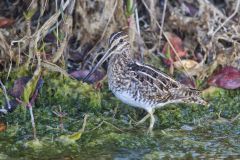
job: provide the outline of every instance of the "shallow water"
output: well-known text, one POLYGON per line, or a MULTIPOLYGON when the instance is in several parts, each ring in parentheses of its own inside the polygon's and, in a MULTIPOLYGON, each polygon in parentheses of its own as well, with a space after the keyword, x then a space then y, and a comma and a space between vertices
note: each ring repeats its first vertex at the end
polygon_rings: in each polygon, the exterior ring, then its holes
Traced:
POLYGON ((236 125, 229 124, 215 124, 206 128, 200 128, 192 131, 176 130, 165 130, 164 133, 160 130, 155 130, 155 136, 148 140, 151 141, 151 145, 147 144, 142 146, 137 146, 132 148, 116 147, 114 151, 111 155, 111 158, 116 159, 154 159, 167 158, 165 159, 174 158, 180 158, 184 159, 189 158, 201 158, 205 159, 212 158, 240 158, 240 127, 236 125))
POLYGON ((154 130, 154 136, 151 137, 145 134, 143 129, 131 131, 127 131, 123 133, 119 132, 102 132, 96 131, 83 134, 80 140, 72 144, 66 144, 55 141, 51 141, 50 139, 41 139, 37 145, 29 145, 27 141, 14 139, 5 139, 3 134, 0 135, 0 159, 65 159, 114 159, 118 160, 133 159, 169 159, 173 158, 186 159, 210 159, 208 158, 219 159, 224 158, 235 159, 240 158, 240 123, 238 122, 231 123, 227 122, 214 122, 207 126, 199 126, 192 128, 192 126, 188 126, 186 131, 186 126, 181 127, 185 129, 176 129, 154 130))

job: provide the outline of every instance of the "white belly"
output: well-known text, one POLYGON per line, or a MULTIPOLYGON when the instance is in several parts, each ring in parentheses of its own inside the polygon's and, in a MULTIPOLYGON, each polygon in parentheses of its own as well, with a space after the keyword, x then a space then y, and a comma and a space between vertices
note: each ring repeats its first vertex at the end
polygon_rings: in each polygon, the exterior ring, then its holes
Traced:
POLYGON ((132 96, 132 95, 125 91, 126 92, 113 92, 114 95, 123 102, 127 104, 135 107, 142 108, 148 111, 152 110, 152 104, 148 103, 149 102, 144 102, 140 100, 141 101, 136 101, 132 96))

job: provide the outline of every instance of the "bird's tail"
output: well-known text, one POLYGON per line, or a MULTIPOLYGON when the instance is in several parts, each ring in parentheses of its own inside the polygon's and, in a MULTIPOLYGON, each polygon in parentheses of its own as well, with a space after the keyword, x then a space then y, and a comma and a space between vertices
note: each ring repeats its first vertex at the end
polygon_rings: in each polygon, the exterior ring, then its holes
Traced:
POLYGON ((175 91, 175 95, 176 99, 180 99, 185 103, 193 103, 203 105, 208 105, 208 104, 205 100, 204 101, 201 97, 202 92, 196 89, 184 87, 184 88, 179 89, 176 93, 175 91))
POLYGON ((182 100, 184 101, 182 102, 187 103, 191 103, 198 104, 206 106, 208 105, 208 102, 207 102, 200 97, 190 97, 182 100))

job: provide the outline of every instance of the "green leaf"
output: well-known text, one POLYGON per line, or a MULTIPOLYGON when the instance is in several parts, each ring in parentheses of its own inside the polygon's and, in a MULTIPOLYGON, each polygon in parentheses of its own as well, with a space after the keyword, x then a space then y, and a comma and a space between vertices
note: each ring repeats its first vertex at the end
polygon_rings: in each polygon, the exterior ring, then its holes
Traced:
POLYGON ((171 58, 170 48, 170 44, 169 46, 168 44, 166 54, 166 58, 169 59, 171 58))
POLYGON ((134 7, 135 9, 134 5, 135 7, 134 2, 133 0, 127 0, 126 7, 126 16, 128 17, 134 13, 134 7))
POLYGON ((80 139, 82 134, 82 132, 77 132, 75 133, 71 134, 73 135, 69 135, 69 139, 74 140, 75 141, 80 139))
POLYGON ((34 14, 35 14, 37 10, 36 9, 32 9, 32 10, 27 11, 29 12, 24 12, 23 14, 25 19, 28 20, 30 20, 34 14))
POLYGON ((69 144, 73 144, 74 143, 81 138, 82 132, 83 131, 80 131, 76 132, 70 135, 62 135, 58 138, 56 139, 59 141, 67 145, 69 144))
POLYGON ((85 115, 84 118, 83 126, 82 127, 79 131, 74 133, 70 135, 63 135, 56 139, 59 141, 65 144, 66 145, 72 144, 74 143, 81 138, 83 132, 84 132, 87 120, 88 115, 85 115))

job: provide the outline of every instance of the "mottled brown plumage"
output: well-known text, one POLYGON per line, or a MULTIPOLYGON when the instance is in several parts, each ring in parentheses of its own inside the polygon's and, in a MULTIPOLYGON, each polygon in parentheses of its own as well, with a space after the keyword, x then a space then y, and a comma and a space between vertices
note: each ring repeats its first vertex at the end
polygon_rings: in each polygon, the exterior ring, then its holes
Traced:
POLYGON ((103 57, 93 69, 85 79, 89 78, 90 76, 97 68, 100 65, 107 59, 110 57, 110 59, 107 72, 109 88, 118 99, 129 105, 145 109, 149 114, 148 116, 144 118, 141 122, 145 121, 150 115, 152 121, 150 122, 149 131, 152 131, 155 119, 153 115, 155 108, 159 108, 167 104, 172 103, 195 103, 199 104, 206 105, 206 102, 200 98, 201 92, 195 89, 191 88, 179 83, 169 76, 161 71, 151 66, 134 61, 131 56, 130 51, 130 45, 128 41, 128 36, 122 32, 116 32, 118 33, 113 33, 109 39, 109 48, 103 57))

